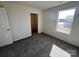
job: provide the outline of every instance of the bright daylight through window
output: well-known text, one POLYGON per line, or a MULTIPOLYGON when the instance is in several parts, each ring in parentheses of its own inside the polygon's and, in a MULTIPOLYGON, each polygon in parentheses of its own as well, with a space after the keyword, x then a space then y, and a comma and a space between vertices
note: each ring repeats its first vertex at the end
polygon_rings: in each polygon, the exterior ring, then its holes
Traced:
POLYGON ((74 8, 72 9, 61 11, 59 11, 59 16, 58 17, 57 24, 56 31, 64 33, 69 34, 71 33, 71 29, 74 17, 75 11, 77 9, 74 8))

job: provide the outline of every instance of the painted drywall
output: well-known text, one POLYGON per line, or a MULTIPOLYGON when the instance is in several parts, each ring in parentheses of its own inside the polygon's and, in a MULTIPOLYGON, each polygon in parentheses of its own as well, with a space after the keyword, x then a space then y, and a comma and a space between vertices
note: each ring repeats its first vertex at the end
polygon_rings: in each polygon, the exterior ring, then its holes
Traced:
POLYGON ((3 5, 5 7, 7 14, 10 26, 11 30, 10 28, 12 35, 13 41, 19 40, 23 38, 25 38, 31 36, 31 25, 30 14, 31 12, 36 13, 39 15, 38 18, 38 33, 41 33, 42 31, 42 19, 41 14, 42 16, 42 11, 38 9, 32 8, 27 6, 21 5, 15 3, 9 2, 0 2, 0 5, 3 5))
POLYGON ((79 47, 79 2, 70 2, 65 4, 52 8, 48 9, 43 11, 43 32, 52 36, 54 36, 62 40, 74 45, 79 47), (58 15, 58 10, 63 10, 71 8, 72 8, 76 7, 77 8, 76 11, 75 15, 74 20, 71 31, 71 34, 69 35, 59 32, 56 31, 56 27, 57 21, 56 23, 58 15))

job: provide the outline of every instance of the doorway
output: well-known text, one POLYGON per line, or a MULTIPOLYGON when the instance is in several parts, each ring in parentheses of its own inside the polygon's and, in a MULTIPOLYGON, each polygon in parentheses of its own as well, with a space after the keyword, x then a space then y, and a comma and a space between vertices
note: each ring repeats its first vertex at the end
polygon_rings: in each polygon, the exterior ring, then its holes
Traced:
POLYGON ((38 14, 32 13, 31 14, 31 31, 32 35, 39 33, 38 32, 38 14))

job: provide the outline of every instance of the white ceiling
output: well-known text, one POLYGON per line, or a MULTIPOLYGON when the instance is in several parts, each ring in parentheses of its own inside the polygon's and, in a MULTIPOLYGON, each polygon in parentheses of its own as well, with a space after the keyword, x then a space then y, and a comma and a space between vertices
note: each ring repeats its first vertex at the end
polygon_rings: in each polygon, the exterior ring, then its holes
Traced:
POLYGON ((70 1, 13 1, 16 3, 24 5, 33 7, 34 8, 42 9, 42 10, 46 9, 60 5, 66 3, 70 1))

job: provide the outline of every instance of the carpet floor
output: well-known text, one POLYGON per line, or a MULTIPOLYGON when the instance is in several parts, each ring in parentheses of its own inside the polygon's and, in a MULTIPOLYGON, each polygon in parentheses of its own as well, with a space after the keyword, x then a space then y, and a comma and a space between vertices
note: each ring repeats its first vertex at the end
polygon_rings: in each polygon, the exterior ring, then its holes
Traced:
POLYGON ((43 33, 40 34, 35 34, 32 36, 28 38, 25 38, 15 42, 12 44, 2 47, 0 47, 0 57, 49 57, 50 55, 50 54, 53 44, 57 45, 59 47, 65 51, 66 51, 69 53, 71 53, 67 51, 69 50, 71 51, 72 49, 74 51, 75 49, 76 52, 73 52, 76 54, 72 54, 71 57, 78 57, 79 55, 79 48, 68 43, 56 38, 43 33))

